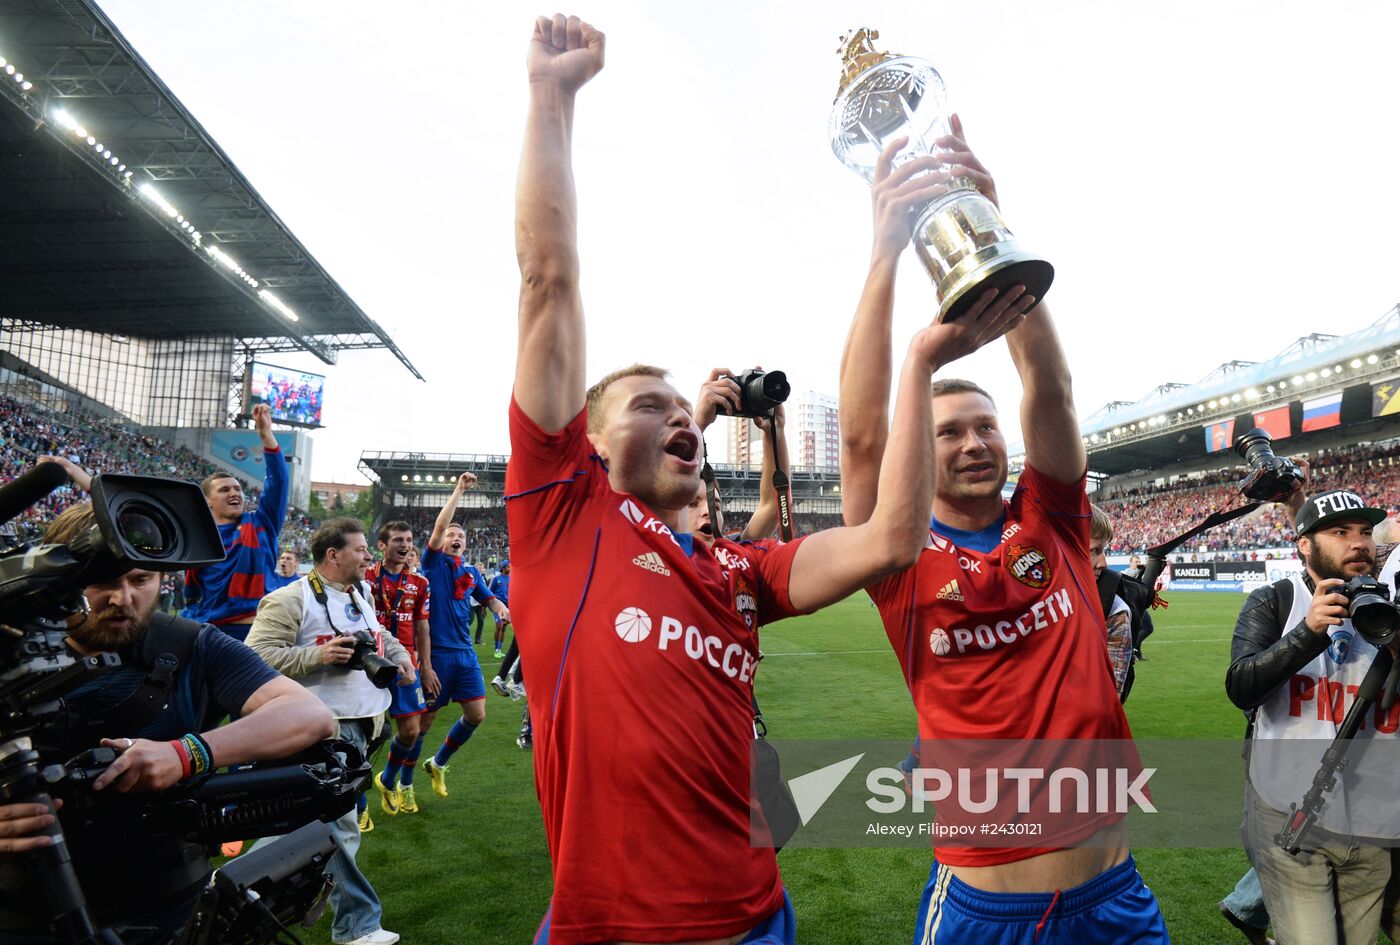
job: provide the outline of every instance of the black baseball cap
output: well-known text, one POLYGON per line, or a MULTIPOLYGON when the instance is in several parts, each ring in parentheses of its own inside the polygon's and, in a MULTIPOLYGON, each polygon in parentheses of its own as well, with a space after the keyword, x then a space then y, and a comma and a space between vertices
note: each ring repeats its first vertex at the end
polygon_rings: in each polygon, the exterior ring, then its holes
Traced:
POLYGON ((1347 490, 1330 490, 1316 495, 1306 500, 1296 517, 1296 537, 1300 538, 1332 522, 1339 520, 1361 518, 1376 526, 1388 517, 1384 509, 1368 506, 1360 496, 1347 490))

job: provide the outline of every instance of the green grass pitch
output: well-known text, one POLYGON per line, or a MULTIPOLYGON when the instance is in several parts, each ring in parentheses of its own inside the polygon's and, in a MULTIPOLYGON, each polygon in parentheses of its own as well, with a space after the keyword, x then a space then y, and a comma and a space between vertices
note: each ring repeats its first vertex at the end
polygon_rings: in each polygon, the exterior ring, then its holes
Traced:
MULTIPOLYGON (((384 926, 401 934, 407 943, 529 943, 548 902, 551 882, 546 847, 532 780, 531 756, 514 745, 520 707, 492 693, 486 722, 451 765, 448 799, 433 796, 425 776, 418 779, 419 815, 383 816, 371 791, 376 830, 364 837, 358 860, 384 900, 384 926)), ((868 599, 861 594, 814 616, 779 623, 763 631, 764 660, 758 691, 773 738, 908 738, 915 730, 914 714, 894 656, 868 599)), ((1223 694, 1230 637, 1243 596, 1217 593, 1169 593, 1170 609, 1156 611, 1156 633, 1149 641, 1127 709, 1138 738, 1237 738, 1242 734, 1243 718, 1223 694)), ((778 859, 797 912, 800 943, 815 945, 907 944, 931 855, 928 849, 790 849, 778 859)), ((1240 850, 1135 849, 1139 870, 1158 897, 1174 942, 1183 945, 1244 942, 1223 920, 1215 908, 1248 866, 1240 850)), ((437 745, 453 719, 442 714, 425 750, 437 745)), ((328 918, 303 940, 328 942, 328 918)), ((498 665, 485 645, 478 650, 489 677, 498 665)))

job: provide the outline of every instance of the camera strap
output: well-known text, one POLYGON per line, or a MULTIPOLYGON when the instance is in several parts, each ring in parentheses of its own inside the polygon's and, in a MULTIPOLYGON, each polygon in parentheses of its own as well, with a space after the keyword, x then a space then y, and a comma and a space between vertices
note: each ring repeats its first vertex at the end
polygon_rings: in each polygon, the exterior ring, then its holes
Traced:
POLYGON ((718 494, 715 474, 706 457, 702 464, 701 477, 705 485, 708 512, 712 537, 717 538, 721 537, 719 524, 718 509, 718 494))
MULTIPOLYGON (((329 606, 328 597, 323 581, 317 571, 313 568, 308 574, 306 579, 310 585, 315 599, 325 610, 328 623, 336 636, 352 636, 354 631, 347 633, 340 630, 335 623, 329 606)), ((364 611, 357 599, 356 588, 356 582, 346 582, 346 594, 350 597, 351 605, 364 620, 364 611)), ((380 628, 367 626, 359 629, 364 629, 373 632, 380 628)))
POLYGON ((1236 508, 1222 512, 1216 512, 1204 519, 1193 528, 1146 551, 1148 559, 1142 575, 1139 580, 1149 588, 1155 588, 1156 580, 1162 572, 1166 564, 1166 557, 1187 541, 1208 529, 1227 523, 1250 513, 1261 507, 1264 502, 1253 502, 1236 508))
POLYGON ((139 686, 122 702, 105 711, 99 719, 82 720, 81 729, 90 737, 103 737, 116 733, 133 736, 155 720, 168 707, 178 672, 192 661, 195 644, 203 625, 195 621, 157 612, 151 616, 139 653, 133 654, 148 671, 139 686))
POLYGON ((774 462, 772 481, 777 497, 779 512, 779 534, 782 541, 787 542, 793 540, 793 530, 791 518, 791 501, 789 476, 778 461, 778 437, 776 415, 776 409, 768 414, 768 439, 774 462))

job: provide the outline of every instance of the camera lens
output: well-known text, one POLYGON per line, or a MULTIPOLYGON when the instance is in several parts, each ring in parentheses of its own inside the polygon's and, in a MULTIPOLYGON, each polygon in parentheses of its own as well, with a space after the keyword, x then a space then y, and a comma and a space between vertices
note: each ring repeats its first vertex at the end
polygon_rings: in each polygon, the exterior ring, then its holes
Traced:
POLYGON ((1377 594, 1358 594, 1351 604, 1350 615, 1353 626, 1359 634, 1374 645, 1381 646, 1388 644, 1396 635, 1397 625, 1397 612, 1388 600, 1377 594))
POLYGON ((769 371, 762 376, 762 383, 761 390, 764 397, 775 404, 784 403, 790 394, 791 389, 784 372, 780 371, 769 371))
POLYGON ((1252 466, 1257 468, 1275 457, 1271 446, 1272 439, 1265 430, 1257 427, 1241 435, 1235 445, 1236 452, 1252 466))
POLYGON ((144 503, 134 502, 123 507, 116 516, 115 522, 119 536, 140 554, 152 558, 165 557, 172 552, 174 544, 174 534, 169 518, 155 508, 144 503))

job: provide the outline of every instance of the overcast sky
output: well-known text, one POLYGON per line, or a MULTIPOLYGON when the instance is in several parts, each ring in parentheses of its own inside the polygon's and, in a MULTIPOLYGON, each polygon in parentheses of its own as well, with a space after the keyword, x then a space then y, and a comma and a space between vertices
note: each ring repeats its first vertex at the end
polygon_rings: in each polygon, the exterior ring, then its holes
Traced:
MULTIPOLYGON (((941 72, 973 146, 996 177, 1006 219, 1022 241, 1057 267, 1049 301, 1070 354, 1081 417, 1114 399, 1135 400, 1163 381, 1195 382, 1225 359, 1265 360, 1310 331, 1345 333, 1372 323, 1400 300, 1400 179, 1397 175, 1400 3, 1049 2, 657 2, 596 0, 574 11, 608 34, 607 67, 580 95, 574 139, 590 378, 636 360, 666 365, 689 396, 711 366, 784 368, 795 388, 836 392, 836 361, 869 258, 869 190, 831 154, 826 127, 839 73, 837 36, 854 25, 879 28, 882 47, 930 59, 941 72)), ((324 430, 315 433, 313 477, 355 482, 362 449, 506 453, 518 279, 513 250, 513 190, 525 109, 524 54, 535 14, 556 12, 519 3, 334 0, 101 0, 104 10, 300 239, 370 316, 387 329, 428 380, 421 384, 384 352, 347 352, 328 373, 324 430)), ((975 378, 998 397, 1013 439, 1019 386, 1002 344, 945 372, 975 378)), ((897 298, 896 350, 932 315, 936 296, 915 258, 905 254, 897 298)), ((322 371, 311 356, 280 356, 288 366, 322 371)))

